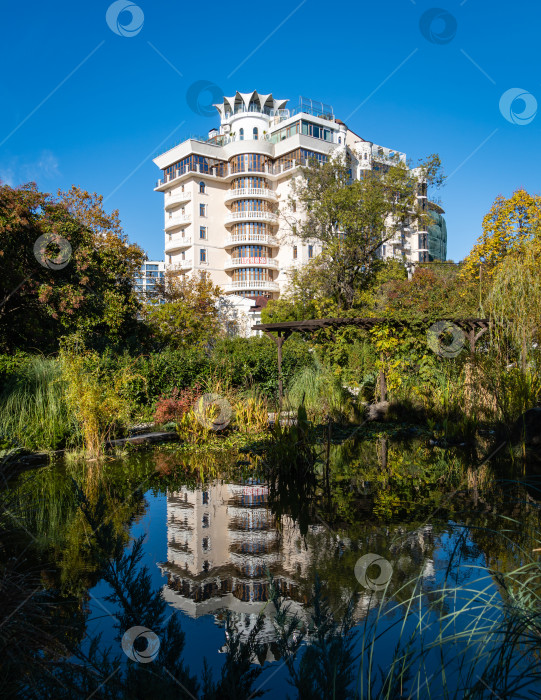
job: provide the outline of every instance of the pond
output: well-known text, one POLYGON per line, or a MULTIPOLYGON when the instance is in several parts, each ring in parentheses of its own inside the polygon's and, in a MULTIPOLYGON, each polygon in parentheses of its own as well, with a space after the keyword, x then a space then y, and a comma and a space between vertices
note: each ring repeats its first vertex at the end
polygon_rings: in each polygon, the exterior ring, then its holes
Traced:
MULTIPOLYGON (((316 448, 316 462, 307 473, 285 462, 271 464, 259 448, 251 453, 201 451, 192 455, 174 445, 95 463, 67 462, 23 473, 11 488, 20 522, 49 566, 46 579, 77 628, 77 644, 86 649, 92 637, 124 659, 117 630, 118 610, 110 601, 111 588, 88 545, 94 531, 122 533, 124 549, 129 552, 135 538, 145 536, 139 567, 147 566, 152 587, 160 591, 167 605, 166 618, 176 616, 187 638, 182 658, 192 673, 201 679, 204 658, 217 678, 224 662, 227 618, 245 641, 263 614, 251 663, 263 670, 252 686, 272 698, 294 693, 279 636, 271 589, 275 589, 297 619, 303 636, 301 651, 316 643, 318 631, 313 622, 315 584, 319 581, 331 617, 339 624, 350 614, 354 632, 355 676, 359 697, 424 697, 464 696, 466 684, 477 687, 477 697, 494 697, 498 681, 480 671, 472 678, 472 660, 492 651, 483 645, 505 615, 505 605, 519 597, 527 579, 528 600, 521 598, 521 606, 538 617, 539 570, 538 566, 539 494, 536 483, 501 452, 490 460, 490 442, 473 450, 440 448, 415 435, 389 432, 338 436, 316 448), (398 644, 408 667, 398 692, 377 679, 396 663, 398 644), (81 500, 102 506, 100 523, 88 523, 80 507, 81 500), (447 637, 444 662, 438 642, 447 637)), ((511 687, 537 659, 535 647, 517 654, 518 666, 509 669, 505 682, 511 687)), ((534 684, 519 697, 540 697, 541 684, 534 684)))

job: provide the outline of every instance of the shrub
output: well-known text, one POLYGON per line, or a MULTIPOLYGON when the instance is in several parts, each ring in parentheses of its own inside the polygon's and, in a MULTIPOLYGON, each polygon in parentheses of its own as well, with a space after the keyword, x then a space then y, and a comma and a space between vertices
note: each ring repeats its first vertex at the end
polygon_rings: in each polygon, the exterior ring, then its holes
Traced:
POLYGON ((179 421, 185 414, 191 410, 195 402, 198 400, 202 392, 198 383, 194 387, 185 389, 181 391, 175 387, 169 396, 161 396, 158 401, 154 416, 154 422, 158 424, 164 424, 171 421, 179 421))

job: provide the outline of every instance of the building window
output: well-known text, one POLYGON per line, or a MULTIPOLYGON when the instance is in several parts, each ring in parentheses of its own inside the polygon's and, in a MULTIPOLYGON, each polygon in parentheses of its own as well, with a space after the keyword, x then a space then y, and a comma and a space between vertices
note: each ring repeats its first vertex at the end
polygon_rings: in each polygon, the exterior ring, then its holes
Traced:
POLYGON ((200 239, 206 239, 207 237, 207 228, 203 226, 201 226, 200 229, 200 239))
POLYGON ((242 128, 240 128, 239 133, 239 138, 240 140, 244 140, 244 129, 242 128))
POLYGON ((207 260, 207 254, 206 249, 200 249, 200 262, 206 262, 207 260))
POLYGON ((341 144, 342 142, 342 140, 340 136, 338 138, 338 143, 341 144))
POLYGON ((293 247, 293 259, 297 259, 298 253, 298 249, 296 245, 294 246, 293 247))
POLYGON ((202 180, 199 184, 199 192, 202 194, 204 194, 206 189, 205 184, 202 180))
POLYGON ((258 129, 259 128, 255 127, 253 129, 253 138, 254 140, 258 140, 258 129))
POLYGON ((204 514, 202 518, 202 527, 204 528, 208 528, 210 523, 209 522, 209 516, 208 514, 204 514))
POLYGON ((311 259, 313 258, 313 245, 309 245, 308 248, 308 258, 311 259))
POLYGON ((185 260, 185 251, 182 251, 181 254, 181 259, 184 260, 185 260))
POLYGON ((170 255, 169 254, 168 259, 169 264, 171 264, 172 260, 172 256, 170 255))
POLYGON ((206 215, 206 204, 200 204, 199 209, 199 215, 203 217, 207 216, 206 215))

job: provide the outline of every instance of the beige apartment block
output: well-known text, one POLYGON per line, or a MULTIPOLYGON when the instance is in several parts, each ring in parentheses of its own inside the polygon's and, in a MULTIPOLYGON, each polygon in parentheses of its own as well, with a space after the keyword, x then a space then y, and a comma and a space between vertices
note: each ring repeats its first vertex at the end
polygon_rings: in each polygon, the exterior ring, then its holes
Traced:
MULTIPOLYGON (((298 107, 288 108, 288 101, 256 92, 238 93, 215 105, 220 119, 219 127, 211 130, 206 139, 190 138, 155 158, 154 162, 163 172, 154 190, 164 194, 165 268, 185 274, 206 270, 226 294, 252 298, 260 296, 275 298, 286 288, 292 268, 306 263, 321 251, 316 242, 303 241, 293 234, 292 223, 298 213, 290 200, 292 180, 299 175, 299 168, 313 160, 322 162, 332 157, 349 155, 353 178, 362 178, 364 170, 382 168, 392 162, 407 160, 404 153, 377 145, 357 135, 335 116, 331 106, 301 98, 298 107)), ((382 246, 379 253, 382 257, 400 259, 407 263, 428 260, 428 233, 407 226, 382 246)), ((419 181, 419 198, 426 208, 426 187, 419 181)))

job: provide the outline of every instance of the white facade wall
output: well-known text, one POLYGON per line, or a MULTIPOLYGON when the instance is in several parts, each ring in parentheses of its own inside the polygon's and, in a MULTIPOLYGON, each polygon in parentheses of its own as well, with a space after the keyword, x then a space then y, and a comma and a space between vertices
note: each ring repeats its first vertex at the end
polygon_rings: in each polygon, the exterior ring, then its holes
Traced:
MULTIPOLYGON (((405 154, 378 146, 357 136, 329 112, 325 118, 311 110, 292 114, 286 108, 287 101, 256 93, 238 94, 216 106, 221 118, 219 130, 213 130, 218 135, 206 142, 189 139, 153 160, 165 172, 154 190, 164 193, 166 268, 187 274, 199 271, 209 272, 215 284, 223 288, 225 293, 252 297, 259 294, 275 299, 287 287, 289 270, 305 263, 321 251, 317 244, 302 241, 291 233, 291 220, 299 214, 291 210, 288 200, 291 181, 298 173, 306 152, 328 157, 350 153, 353 178, 361 178, 363 171, 394 158, 405 162, 405 154), (297 128, 301 121, 309 123, 313 134, 285 132, 288 127, 297 128), (206 238, 201 238, 200 227, 205 227, 206 238)), ((384 245, 381 253, 387 258, 395 257, 408 262, 420 261, 419 231, 405 229, 384 245)))

